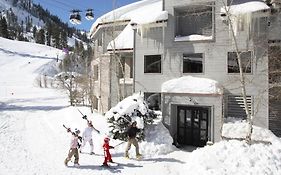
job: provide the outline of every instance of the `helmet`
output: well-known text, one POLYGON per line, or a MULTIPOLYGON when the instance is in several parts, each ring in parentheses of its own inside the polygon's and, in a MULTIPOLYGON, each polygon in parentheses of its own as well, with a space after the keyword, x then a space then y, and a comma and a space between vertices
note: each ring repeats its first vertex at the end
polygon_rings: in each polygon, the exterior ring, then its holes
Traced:
POLYGON ((76 128, 75 127, 74 133, 78 135, 80 132, 80 130, 76 128))
POLYGON ((107 137, 105 137, 104 140, 104 142, 109 142, 110 139, 107 137))

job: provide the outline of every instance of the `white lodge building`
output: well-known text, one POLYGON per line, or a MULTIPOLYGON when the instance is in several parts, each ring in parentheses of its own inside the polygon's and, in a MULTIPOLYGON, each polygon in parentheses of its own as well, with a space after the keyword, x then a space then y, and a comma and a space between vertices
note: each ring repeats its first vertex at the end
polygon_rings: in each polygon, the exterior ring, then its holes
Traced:
POLYGON ((100 113, 106 112, 123 98, 135 92, 143 91, 151 109, 162 111, 163 122, 176 142, 183 145, 205 146, 207 141, 215 142, 221 140, 220 133, 224 117, 231 117, 246 118, 241 92, 239 69, 237 61, 237 50, 240 55, 246 84, 247 102, 254 117, 254 125, 269 128, 268 67, 268 45, 269 17, 272 9, 262 1, 243 0, 235 1, 231 4, 225 0, 143 0, 114 10, 98 18, 91 28, 91 37, 95 45, 95 56, 92 66, 95 79, 94 93, 96 98, 96 107, 100 113))

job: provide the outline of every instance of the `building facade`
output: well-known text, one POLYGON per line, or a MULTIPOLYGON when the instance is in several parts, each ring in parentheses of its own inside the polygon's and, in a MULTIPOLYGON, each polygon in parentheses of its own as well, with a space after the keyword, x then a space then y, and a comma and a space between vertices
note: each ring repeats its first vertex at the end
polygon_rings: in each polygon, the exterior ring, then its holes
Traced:
MULTIPOLYGON (((129 87, 124 96, 140 91, 144 92, 145 98, 148 102, 151 109, 162 111, 163 121, 177 144, 184 145, 204 146, 208 142, 218 142, 221 138, 221 129, 225 117, 246 118, 241 92, 241 82, 237 60, 238 53, 241 58, 242 69, 245 77, 245 84, 247 95, 247 103, 254 118, 254 125, 269 128, 268 101, 268 25, 270 9, 265 3, 248 1, 230 4, 226 1, 219 0, 215 1, 205 0, 144 0, 133 5, 122 8, 123 17, 127 15, 127 18, 116 18, 114 27, 121 30, 116 30, 117 36, 110 40, 105 39, 106 34, 98 35, 104 28, 94 24, 92 30, 92 37, 97 47, 103 47, 101 56, 97 56, 94 66, 102 63, 101 58, 108 53, 106 65, 117 60, 111 56, 117 54, 125 54, 128 61, 123 61, 123 67, 130 72, 127 76, 131 82, 125 85, 129 87), (163 90, 163 83, 173 80, 188 76, 201 80, 206 79, 216 81, 222 89, 221 93, 191 90, 176 92, 163 90), (114 48, 107 45, 112 41, 120 43, 120 38, 128 37, 130 32, 124 32, 129 26, 133 32, 132 42, 129 47, 118 43, 114 48), (129 16, 126 14, 135 14, 142 15, 142 20, 133 15, 129 16), (101 46, 97 46, 100 38, 104 38, 101 46), (249 5, 256 7, 253 11, 248 9, 249 5), (154 7, 149 13, 149 5, 154 7)), ((110 70, 105 70, 106 66, 93 69, 108 75, 107 84, 109 91, 105 97, 108 103, 106 110, 118 102, 117 94, 122 94, 115 91, 122 81, 121 79, 106 71, 117 72, 110 70), (115 81, 113 77, 117 77, 115 81)), ((195 82, 187 81, 185 86, 191 86, 195 82)), ((101 90, 95 94, 102 94, 101 90)), ((102 77, 98 80, 105 81, 102 77)), ((108 21, 102 25, 108 25, 108 21)))

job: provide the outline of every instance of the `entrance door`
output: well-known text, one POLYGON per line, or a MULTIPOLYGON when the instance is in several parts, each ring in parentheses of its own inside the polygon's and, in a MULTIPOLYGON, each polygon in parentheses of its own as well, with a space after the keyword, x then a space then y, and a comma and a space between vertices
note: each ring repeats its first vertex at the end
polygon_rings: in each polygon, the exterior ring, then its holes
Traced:
POLYGON ((198 107, 182 106, 178 106, 177 109, 177 116, 178 120, 177 125, 177 140, 179 144, 184 145, 201 146, 205 146, 208 139, 208 120, 209 108, 205 107, 198 107))

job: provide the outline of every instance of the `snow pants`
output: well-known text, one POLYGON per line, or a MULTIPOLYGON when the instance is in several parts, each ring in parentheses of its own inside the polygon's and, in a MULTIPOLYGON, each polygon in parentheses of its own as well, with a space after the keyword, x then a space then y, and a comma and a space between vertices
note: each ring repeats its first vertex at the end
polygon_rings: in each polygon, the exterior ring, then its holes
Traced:
POLYGON ((137 141, 136 138, 129 138, 128 141, 127 146, 125 152, 125 157, 128 157, 128 152, 130 149, 132 144, 135 146, 136 152, 137 157, 139 154, 139 146, 137 141))
POLYGON ((110 153, 109 150, 105 150, 104 152, 104 156, 105 158, 103 164, 106 165, 107 165, 108 160, 109 161, 112 162, 112 158, 110 153))
POLYGON ((86 137, 85 140, 84 138, 80 149, 81 153, 84 146, 85 146, 87 142, 89 143, 90 147, 90 153, 94 152, 93 151, 93 142, 92 138, 87 139, 86 137))
POLYGON ((76 148, 71 148, 69 151, 67 158, 66 157, 65 161, 67 164, 71 159, 73 155, 75 159, 74 160, 74 164, 78 164, 79 158, 78 149, 76 148))

